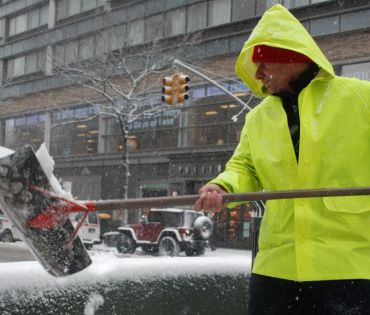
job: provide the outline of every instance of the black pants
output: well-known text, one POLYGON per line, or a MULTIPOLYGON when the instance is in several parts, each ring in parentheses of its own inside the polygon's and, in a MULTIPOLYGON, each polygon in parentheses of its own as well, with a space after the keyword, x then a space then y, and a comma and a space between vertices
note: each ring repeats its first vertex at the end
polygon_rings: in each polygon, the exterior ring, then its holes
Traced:
POLYGON ((250 281, 250 299, 248 307, 248 315, 289 315, 287 314, 302 315, 370 315, 370 280, 344 280, 320 281, 298 282, 252 274, 250 281))

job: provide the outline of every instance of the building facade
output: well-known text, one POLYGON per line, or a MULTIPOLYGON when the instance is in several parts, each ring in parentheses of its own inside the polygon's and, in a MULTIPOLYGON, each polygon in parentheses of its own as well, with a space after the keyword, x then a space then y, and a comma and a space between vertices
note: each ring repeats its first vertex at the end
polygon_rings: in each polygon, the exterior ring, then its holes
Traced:
MULTIPOLYGON (((44 142, 56 162, 55 172, 79 199, 112 199, 122 197, 122 180, 125 175, 121 153, 128 149, 129 154, 130 176, 128 194, 130 198, 196 193, 199 187, 222 171, 238 141, 246 110, 232 98, 209 82, 192 74, 190 100, 147 117, 142 117, 129 124, 128 143, 124 146, 118 122, 113 118, 99 115, 102 108, 86 101, 87 95, 83 88, 68 81, 58 71, 61 66, 87 62, 113 51, 134 58, 138 53, 156 44, 158 51, 175 56, 197 68, 201 72, 216 80, 232 93, 255 107, 259 100, 250 96, 248 91, 234 75, 235 60, 243 44, 265 10, 276 2, 268 0, 29 0, 2 0, 0 6, 0 78, 2 85, 0 92, 0 144, 15 149, 29 143, 36 149, 44 142)), ((305 25, 334 66, 337 74, 370 80, 370 3, 366 1, 287 0, 282 2, 305 25)), ((216 217, 218 243, 240 247, 250 246, 250 206, 244 206, 232 211, 224 211, 216 217)), ((157 81, 149 91, 151 102, 160 104, 160 79, 163 74, 158 74, 157 81)), ((125 218, 127 222, 137 221, 141 211, 129 210, 125 218)), ((129 74, 115 69, 114 75, 124 83, 129 74)), ((114 219, 121 220, 119 212, 114 214, 114 219)))

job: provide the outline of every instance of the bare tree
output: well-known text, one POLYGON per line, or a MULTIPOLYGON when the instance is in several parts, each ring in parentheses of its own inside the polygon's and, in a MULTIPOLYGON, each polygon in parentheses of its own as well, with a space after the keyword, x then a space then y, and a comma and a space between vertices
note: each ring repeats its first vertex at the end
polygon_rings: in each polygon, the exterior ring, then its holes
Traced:
MULTIPOLYGON (((172 67, 174 56, 161 51, 157 41, 153 41, 150 45, 146 45, 139 51, 133 52, 126 48, 117 48, 117 37, 112 32, 97 36, 100 44, 89 48, 95 51, 95 57, 84 59, 80 52, 74 49, 70 50, 68 56, 66 47, 62 58, 58 58, 58 54, 54 53, 54 74, 61 76, 81 91, 80 103, 92 105, 98 107, 97 115, 102 116, 113 117, 119 124, 122 140, 122 166, 124 170, 124 175, 122 187, 123 198, 127 198, 130 175, 129 162, 129 127, 137 120, 141 118, 155 115, 169 108, 161 104, 160 97, 160 80, 172 67)), ((123 222, 127 222, 127 212, 124 212, 123 222)), ((118 45, 118 47, 123 47, 126 45, 118 45)))

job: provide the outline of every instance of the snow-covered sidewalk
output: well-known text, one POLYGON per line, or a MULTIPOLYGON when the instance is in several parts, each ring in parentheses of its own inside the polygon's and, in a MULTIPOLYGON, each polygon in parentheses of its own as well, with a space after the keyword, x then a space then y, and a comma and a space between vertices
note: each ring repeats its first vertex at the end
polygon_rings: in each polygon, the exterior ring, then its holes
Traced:
POLYGON ((111 248, 97 247, 89 252, 93 262, 88 268, 74 275, 61 278, 54 277, 47 273, 37 261, 8 262, 0 263, 0 315, 49 314, 87 315, 100 314, 160 315, 187 314, 234 314, 232 315, 245 314, 248 289, 247 275, 250 271, 251 253, 246 250, 218 249, 214 252, 207 249, 204 256, 192 257, 181 256, 175 257, 163 257, 146 255, 139 250, 133 255, 121 255, 111 248))
POLYGON ((57 278, 50 275, 45 271, 37 261, 15 262, 0 263, 0 293, 11 288, 25 290, 39 288, 51 287, 55 288, 72 285, 80 285, 112 280, 135 280, 171 277, 191 275, 232 274, 248 274, 250 271, 251 259, 251 252, 246 250, 222 249, 220 248, 214 251, 207 250, 204 256, 190 257, 183 256, 173 257, 164 257, 145 255, 139 251, 133 255, 120 255, 114 250, 102 246, 98 246, 93 250, 89 251, 91 257, 93 261, 92 265, 77 274, 62 278, 57 278))

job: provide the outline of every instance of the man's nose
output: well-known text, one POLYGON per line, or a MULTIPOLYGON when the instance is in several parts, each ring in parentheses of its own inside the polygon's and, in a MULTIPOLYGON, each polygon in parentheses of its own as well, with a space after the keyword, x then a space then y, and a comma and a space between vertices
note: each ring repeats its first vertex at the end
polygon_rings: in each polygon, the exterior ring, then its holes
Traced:
POLYGON ((262 80, 264 76, 263 71, 262 71, 260 66, 257 66, 257 69, 255 74, 255 78, 258 80, 262 80))

